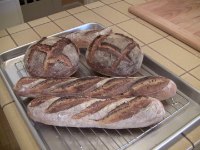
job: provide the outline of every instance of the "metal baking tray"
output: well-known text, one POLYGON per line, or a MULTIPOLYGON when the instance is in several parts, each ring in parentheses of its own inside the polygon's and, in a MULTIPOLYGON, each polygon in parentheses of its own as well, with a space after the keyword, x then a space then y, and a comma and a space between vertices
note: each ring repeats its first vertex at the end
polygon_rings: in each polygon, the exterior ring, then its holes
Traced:
MULTIPOLYGON (((13 98, 20 112, 38 143, 42 149, 61 150, 69 149, 78 150, 110 150, 135 148, 136 149, 163 149, 169 145, 170 141, 177 137, 180 133, 184 131, 200 120, 200 93, 185 83, 179 78, 146 56, 144 56, 143 64, 139 72, 134 76, 151 75, 161 75, 170 78, 177 84, 178 90, 176 96, 170 99, 163 101, 164 106, 167 113, 164 120, 157 124, 146 128, 113 130, 90 128, 74 128, 50 126, 32 121, 27 115, 26 110, 26 106, 28 102, 28 99, 15 95, 12 89, 13 85, 22 77, 28 75, 24 67, 23 60, 24 54, 27 48, 32 43, 16 48, 1 54, 0 57, 0 73, 7 87, 10 94, 13 98)), ((73 75, 77 77, 99 75, 90 69, 85 60, 84 54, 86 50, 82 49, 80 59, 80 66, 78 71, 73 75)), ((94 23, 90 23, 51 36, 57 35, 61 36, 78 30, 95 29, 103 29, 101 25, 94 23)))

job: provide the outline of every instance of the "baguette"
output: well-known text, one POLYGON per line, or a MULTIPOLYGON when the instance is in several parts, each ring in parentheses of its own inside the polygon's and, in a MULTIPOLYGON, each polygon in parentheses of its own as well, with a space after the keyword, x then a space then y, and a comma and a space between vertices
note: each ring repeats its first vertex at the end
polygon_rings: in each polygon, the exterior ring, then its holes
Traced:
POLYGON ((102 98, 108 98, 118 96, 129 97, 133 97, 142 95, 156 98, 160 100, 164 100, 173 97, 176 93, 177 88, 175 83, 171 80, 167 78, 160 76, 133 77, 115 77, 111 78, 103 77, 92 76, 79 78, 72 77, 61 79, 47 79, 39 78, 25 77, 20 79, 17 83, 14 88, 15 93, 20 96, 30 97, 43 96, 47 96, 70 97, 81 97, 102 98))
POLYGON ((49 125, 71 127, 77 127, 86 128, 90 127, 99 128, 116 129, 133 128, 137 128, 146 127, 154 124, 160 122, 164 118, 165 112, 164 108, 161 102, 154 98, 143 96, 139 96, 132 98, 111 98, 107 99, 85 98, 71 98, 49 97, 42 97, 34 99, 28 104, 27 108, 28 114, 34 121, 42 123, 49 125))

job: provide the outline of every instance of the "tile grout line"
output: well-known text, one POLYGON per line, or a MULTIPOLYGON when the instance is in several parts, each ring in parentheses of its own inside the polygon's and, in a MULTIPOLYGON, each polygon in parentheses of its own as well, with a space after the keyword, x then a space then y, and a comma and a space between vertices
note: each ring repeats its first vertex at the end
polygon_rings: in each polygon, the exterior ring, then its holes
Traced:
POLYGON ((143 45, 139 47, 143 47, 145 44, 145 43, 133 35, 129 33, 123 29, 119 26, 117 25, 119 24, 115 24, 115 26, 116 26, 120 29, 125 32, 129 35, 133 37, 142 43, 143 45))
MULTIPOLYGON (((84 10, 80 12, 74 13, 68 12, 68 10, 69 10, 71 9, 64 10, 65 11, 71 15, 72 15, 80 13, 87 11, 88 11, 88 9, 88 8, 83 5, 80 5, 82 6, 86 8, 87 8, 87 10, 84 10)), ((75 8, 77 7, 73 7, 75 8)), ((79 7, 80 7, 81 6, 79 6, 79 7)), ((73 9, 72 7, 71 10, 72 8, 73 9)))
MULTIPOLYGON (((104 19, 110 23, 111 23, 112 26, 113 24, 113 23, 101 16, 95 12, 91 9, 87 8, 89 10, 83 11, 85 12, 90 10, 91 11, 97 15, 98 16, 104 19)), ((73 14, 72 15, 72 16, 84 24, 86 24, 74 15, 81 13, 83 12, 81 12, 73 14)), ((97 21, 96 23, 98 23, 97 21)), ((104 4, 104 6, 105 6, 105 5, 104 4)), ((109 27, 109 26, 108 25, 108 27, 109 27)))
MULTIPOLYGON (((33 29, 35 27, 46 24, 52 22, 51 20, 48 22, 47 22, 37 25, 33 27, 31 26, 27 23, 25 24, 29 25, 30 28, 25 29, 15 32, 11 34, 7 31, 9 35, 15 34, 21 32, 32 28, 33 29)), ((7 30, 7 29, 6 28, 6 30, 7 30)), ((8 35, 7 34, 7 36, 8 36, 8 35)), ((0 38, 1 38, 1 37, 0 36, 0 38)))
MULTIPOLYGON (((8 34, 6 35, 4 35, 0 37, 1 38, 8 36, 10 35, 8 34)), ((5 30, 5 29, 4 28, 4 30, 5 30)))
MULTIPOLYGON (((145 0, 145 2, 140 3, 136 4, 132 4, 126 1, 128 4, 133 5, 131 6, 137 5, 144 4, 142 3, 149 2, 145 0)), ((126 0, 124 0, 124 1, 125 1, 126 0)))
POLYGON ((120 0, 115 2, 110 2, 112 3, 107 4, 104 2, 100 0, 100 2, 101 2, 106 5, 108 5, 116 3, 121 1, 125 1, 124 0, 120 0))
POLYGON ((199 81, 200 81, 200 79, 199 79, 189 72, 191 71, 199 67, 200 67, 200 65, 197 65, 197 66, 191 69, 180 75, 180 77, 188 73, 190 75, 199 81))
POLYGON ((16 45, 17 46, 19 46, 12 36, 12 34, 10 34, 7 30, 6 28, 6 30, 8 33, 8 35, 16 45))
MULTIPOLYGON (((166 32, 167 36, 166 34, 165 36, 160 33, 159 32, 152 29, 146 25, 138 21, 137 18, 132 18, 133 20, 144 26, 154 32, 160 35, 165 38, 168 36, 168 32, 167 34, 166 32)), ((163 31, 155 26, 153 26, 153 25, 149 23, 151 25, 154 27, 155 27, 159 30, 165 33, 164 31, 163 31)), ((141 19, 140 17, 139 19, 141 19)), ((144 21, 145 21, 145 20, 144 19, 144 21)), ((148 23, 148 22, 147 21, 147 23, 148 23)))
MULTIPOLYGON (((49 16, 45 16, 51 21, 46 22, 33 26, 32 27, 29 23, 30 21, 26 23, 31 27, 32 28, 45 24, 46 24, 52 21, 47 17, 49 16)), ((33 21, 40 19, 45 17, 42 17, 34 20, 33 21)))
MULTIPOLYGON (((55 24, 59 29, 61 29, 61 31, 65 31, 53 21, 55 21, 50 18, 47 16, 50 19, 53 24, 55 24)), ((63 18, 68 17, 68 16, 63 17, 63 18)), ((70 16, 70 15, 69 15, 70 16)))
MULTIPOLYGON (((133 19, 137 16, 134 15, 134 18, 129 17, 128 15, 120 11, 119 11, 115 8, 111 6, 110 5, 115 4, 113 3, 109 5, 109 6, 115 10, 121 13, 129 18, 133 19)), ((126 1, 123 1, 124 2, 126 3, 126 1)), ((122 2, 122 1, 118 1, 121 2, 122 2)), ((117 2, 116 1, 116 3, 117 3, 117 2)), ((128 4, 128 3, 127 2, 127 4, 128 4)), ((130 12, 130 14, 131 14, 131 13, 130 12)), ((132 15, 133 15, 133 14, 132 13, 132 15)))
MULTIPOLYGON (((41 37, 37 31, 32 27, 31 27, 34 32, 41 38, 41 37)), ((37 40, 36 39, 36 41, 37 41, 37 40)))
POLYGON ((189 141, 192 146, 192 149, 196 148, 195 147, 193 142, 183 133, 181 133, 182 136, 188 140, 188 143, 189 141))
MULTIPOLYGON (((200 58, 200 56, 197 56, 188 50, 183 46, 178 44, 172 40, 166 37, 166 39, 167 39, 173 43, 187 51, 191 54, 198 58, 200 58)), ((176 39, 174 36, 170 35, 167 37, 171 36, 176 39)), ((185 43, 177 39, 179 41, 185 44, 185 43)), ((198 52, 200 52, 195 49, 194 50, 198 52)), ((186 45, 190 47, 187 43, 186 45)), ((192 48, 192 47, 191 46, 191 48, 192 48)))
POLYGON ((8 105, 12 103, 14 103, 14 101, 12 101, 8 103, 3 105, 1 108, 3 109, 8 105))
MULTIPOLYGON (((90 10, 93 9, 99 8, 105 6, 106 4, 102 2, 103 5, 92 8, 88 8, 89 7, 85 6, 89 4, 84 5, 84 6, 90 10)), ((96 0, 96 2, 97 2, 97 1, 96 0)), ((100 2, 101 2, 101 1, 100 0, 100 2)))
MULTIPOLYGON (((158 39, 154 41, 144 45, 141 47, 147 46, 159 54, 167 59, 171 62, 176 65, 182 69, 187 72, 192 70, 197 67, 200 66, 200 64, 189 70, 186 70, 180 66, 176 63, 171 60, 159 52, 157 51, 153 48, 148 45, 151 44, 160 40, 165 39, 167 38, 165 37, 162 38, 158 39)), ((178 44, 177 46, 179 46, 178 44)), ((195 56, 195 55, 194 54, 194 56, 195 56)))

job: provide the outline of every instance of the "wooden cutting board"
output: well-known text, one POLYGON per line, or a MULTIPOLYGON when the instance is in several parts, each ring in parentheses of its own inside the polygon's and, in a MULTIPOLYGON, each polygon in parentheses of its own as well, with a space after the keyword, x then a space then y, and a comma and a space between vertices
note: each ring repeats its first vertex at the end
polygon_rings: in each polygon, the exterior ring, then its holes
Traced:
POLYGON ((138 5, 132 6, 129 8, 129 12, 134 14, 161 29, 187 44, 199 51, 200 51, 200 0, 152 0, 148 2, 138 5))

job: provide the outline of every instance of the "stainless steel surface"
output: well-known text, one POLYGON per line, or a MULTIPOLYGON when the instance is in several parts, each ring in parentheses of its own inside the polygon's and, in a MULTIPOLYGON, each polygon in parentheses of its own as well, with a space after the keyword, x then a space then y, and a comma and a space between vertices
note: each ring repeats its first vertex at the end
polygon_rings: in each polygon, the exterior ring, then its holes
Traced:
MULTIPOLYGON (((124 149, 128 147, 128 149, 153 149, 151 148, 160 149, 164 149, 169 143, 172 140, 196 122, 200 120, 200 96, 199 92, 190 87, 177 77, 153 61, 149 58, 145 56, 141 70, 136 74, 137 76, 146 75, 157 75, 157 74, 165 76, 175 81, 178 87, 178 91, 176 95, 173 99, 169 99, 163 102, 165 108, 167 112, 164 120, 157 124, 147 128, 115 130, 99 129, 89 128, 85 129, 50 126, 34 122, 28 118, 26 111, 26 107, 28 100, 24 98, 16 96, 13 92, 12 87, 22 76, 28 76, 24 68, 23 61, 24 54, 29 44, 28 44, 21 47, 11 50, 0 55, 0 62, 1 66, 0 73, 5 82, 10 93, 32 132, 35 138, 40 145, 42 149, 55 149, 59 150, 66 149, 97 149, 101 150, 112 149, 124 149)), ((75 76, 97 75, 86 65, 84 54, 84 50, 81 50, 82 54, 80 60, 80 66, 78 71, 75 76)), ((103 27, 97 24, 96 24, 87 24, 55 35, 61 35, 79 30, 92 29, 99 29, 103 27)))

